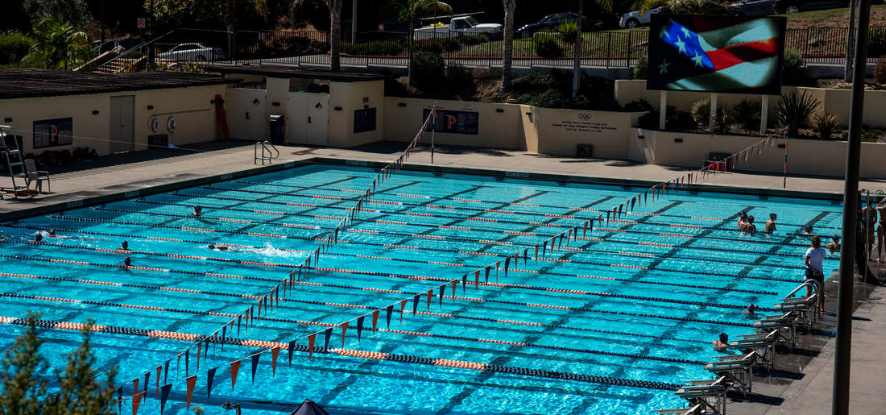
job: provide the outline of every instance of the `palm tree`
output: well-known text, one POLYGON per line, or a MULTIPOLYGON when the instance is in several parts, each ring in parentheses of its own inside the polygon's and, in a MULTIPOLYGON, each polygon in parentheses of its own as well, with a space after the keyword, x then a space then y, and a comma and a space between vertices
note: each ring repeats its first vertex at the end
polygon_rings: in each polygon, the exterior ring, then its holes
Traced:
MULTIPOLYGON (((580 87, 582 34, 583 18, 583 0, 579 0, 579 8, 576 23, 576 39, 574 47, 574 72, 572 97, 574 101, 577 98, 580 87)), ((595 0, 598 5, 605 11, 610 12, 612 9, 612 0, 595 0)), ((659 1, 657 0, 644 0, 647 1, 659 1)))
POLYGON ((451 13, 452 9, 450 5, 444 2, 437 0, 395 0, 390 6, 394 7, 397 11, 401 20, 409 23, 408 44, 408 57, 409 61, 408 72, 408 83, 413 86, 413 72, 414 36, 415 26, 420 22, 420 18, 435 12, 451 13))
POLYGON ((60 15, 41 19, 33 28, 32 37, 34 41, 29 53, 23 60, 26 64, 38 65, 50 69, 70 69, 89 60, 91 51, 88 37, 86 33, 77 29, 60 15))
MULTIPOLYGON (((331 56, 330 71, 340 71, 341 67, 340 55, 341 43, 341 12, 344 0, 325 0, 326 3, 330 10, 331 25, 330 32, 330 52, 331 56)), ((290 9, 291 21, 295 21, 295 16, 298 10, 307 0, 294 0, 290 9)))
POLYGON ((509 91, 511 87, 512 74, 511 72, 513 52, 514 17, 516 5, 516 0, 502 0, 505 14, 504 24, 503 43, 502 80, 502 91, 509 91))

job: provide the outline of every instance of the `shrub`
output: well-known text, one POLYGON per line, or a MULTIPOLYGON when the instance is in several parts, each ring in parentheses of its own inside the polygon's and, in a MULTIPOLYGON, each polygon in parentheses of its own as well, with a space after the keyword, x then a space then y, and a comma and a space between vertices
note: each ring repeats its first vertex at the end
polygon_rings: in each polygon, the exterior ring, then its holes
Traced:
POLYGON ((832 138, 833 133, 839 129, 838 116, 825 112, 821 112, 813 116, 812 122, 813 130, 820 135, 823 140, 828 140, 832 138))
POLYGON ((414 55, 412 66, 414 86, 422 90, 432 90, 437 88, 444 75, 444 62, 440 54, 424 51, 417 51, 414 55))
POLYGON ((886 55, 879 57, 876 64, 874 69, 873 80, 878 83, 882 84, 886 84, 886 55))
POLYGON ((653 112, 654 110, 651 104, 645 100, 641 100, 637 101, 632 101, 624 106, 623 110, 627 112, 653 112))
POLYGON ((567 21, 559 24, 557 28, 559 35, 560 39, 568 43, 575 43, 577 35, 577 23, 573 21, 567 21))
POLYGON ((456 37, 457 41, 461 44, 468 45, 475 45, 483 43, 489 40, 485 35, 472 35, 470 36, 460 36, 456 37))
POLYGON ((562 49, 561 49, 557 38, 553 35, 549 33, 537 33, 532 40, 532 45, 535 52, 539 57, 548 58, 556 58, 562 56, 562 49))
POLYGON ((461 46, 461 44, 456 39, 452 38, 448 38, 443 40, 442 44, 443 48, 446 52, 454 52, 459 50, 461 46))
POLYGON ((444 48, 440 41, 432 40, 428 40, 426 41, 422 41, 416 42, 415 49, 416 51, 420 51, 427 52, 435 54, 443 54, 444 48))
POLYGON ((886 55, 886 32, 881 28, 871 28, 868 34, 867 53, 869 57, 874 57, 886 55))
POLYGON ((740 103, 736 104, 733 110, 734 121, 740 125, 742 129, 751 131, 759 129, 761 122, 762 113, 761 110, 762 107, 760 102, 743 100, 740 103))
POLYGON ((816 98, 804 91, 800 94, 792 90, 789 94, 783 95, 776 108, 774 117, 779 126, 788 127, 788 137, 797 137, 799 133, 799 129, 805 125, 809 116, 820 107, 821 103, 816 98))
POLYGON ((886 131, 875 129, 862 129, 862 142, 878 142, 880 137, 886 134, 886 131))
POLYGON ((783 84, 788 85, 801 85, 808 81, 808 77, 805 62, 800 51, 791 48, 787 48, 784 53, 783 84))
POLYGON ((647 79, 648 73, 648 58, 646 55, 642 55, 636 60, 633 70, 633 75, 634 79, 647 79))
POLYGON ((473 78, 471 72, 463 66, 457 65, 451 65, 446 70, 446 88, 452 91, 462 91, 472 86, 473 84, 473 78))
POLYGON ((33 41, 28 36, 16 31, 7 31, 9 32, 0 33, 0 64, 15 64, 21 61, 28 52, 33 41))
POLYGON ((698 125, 691 114, 686 111, 678 111, 674 106, 668 106, 668 111, 666 117, 666 126, 668 129, 683 130, 691 130, 696 129, 698 125))
POLYGON ((533 94, 526 104, 538 107, 547 108, 566 108, 570 106, 571 102, 560 92, 554 89, 550 89, 539 94, 533 94))
POLYGON ((405 44, 401 41, 373 41, 371 42, 353 44, 344 42, 341 45, 341 53, 348 54, 370 56, 395 56, 401 54, 405 49, 405 44))
POLYGON ((735 124, 735 119, 731 111, 727 111, 723 106, 718 106, 716 113, 716 117, 714 121, 713 132, 720 134, 724 134, 729 132, 733 124, 735 124))
POLYGON ((710 124, 710 99, 704 99, 694 103, 691 107, 690 113, 693 119, 697 124, 702 126, 703 128, 707 128, 710 124))

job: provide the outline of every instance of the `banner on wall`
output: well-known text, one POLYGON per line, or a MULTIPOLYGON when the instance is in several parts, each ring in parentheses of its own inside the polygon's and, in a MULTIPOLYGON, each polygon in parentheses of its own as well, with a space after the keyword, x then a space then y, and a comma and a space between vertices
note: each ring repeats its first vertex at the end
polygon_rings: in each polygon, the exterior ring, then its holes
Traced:
POLYGON ((33 139, 34 137, 33 149, 70 145, 73 143, 73 118, 59 118, 61 119, 35 120, 33 123, 33 139))
MULTIPOLYGON (((479 132, 479 112, 461 111, 453 111, 437 110, 437 119, 434 126, 429 125, 425 131, 434 131, 443 133, 466 134, 477 135, 479 132)), ((424 109, 422 117, 422 124, 427 119, 431 111, 430 109, 424 109)))

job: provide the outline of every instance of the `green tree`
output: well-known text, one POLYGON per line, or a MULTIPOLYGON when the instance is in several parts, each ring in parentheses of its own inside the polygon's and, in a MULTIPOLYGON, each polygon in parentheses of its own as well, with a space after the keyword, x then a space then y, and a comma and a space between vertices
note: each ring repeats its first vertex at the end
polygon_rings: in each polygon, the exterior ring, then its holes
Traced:
POLYGON ((48 69, 71 69, 87 61, 91 55, 89 39, 85 32, 79 30, 61 15, 41 19, 34 27, 32 33, 34 43, 29 53, 24 59, 25 63, 44 67, 48 69))
POLYGON ((71 23, 74 27, 83 27, 89 23, 92 19, 85 0, 24 0, 22 8, 35 25, 42 20, 56 16, 60 16, 64 20, 71 23))
MULTIPOLYGON (((330 71, 340 71, 341 64, 340 61, 341 39, 341 12, 344 0, 324 0, 330 9, 330 21, 331 19, 329 40, 331 57, 330 66, 330 71)), ((295 22, 301 8, 307 4, 309 0, 294 0, 290 11, 290 21, 295 22)))
POLYGON ((90 339, 94 321, 90 319, 84 326, 81 331, 83 339, 79 347, 68 355, 68 362, 63 374, 59 373, 60 389, 59 393, 52 395, 46 402, 45 414, 52 415, 74 414, 79 415, 95 415, 104 414, 110 408, 116 404, 114 381, 116 374, 116 367, 107 370, 105 384, 98 380, 100 373, 95 369, 96 359, 91 349, 90 339))
MULTIPOLYGON (((583 23, 584 0, 579 0, 578 5, 579 5, 578 14, 576 22, 576 40, 574 45, 573 80, 572 100, 576 100, 578 97, 580 89, 581 71, 581 61, 582 43, 583 37, 582 33, 583 23)), ((604 12, 612 12, 612 0, 593 0, 604 12)))
POLYGON ((398 13, 401 20, 409 23, 408 44, 409 67, 408 68, 408 81, 410 85, 414 85, 413 62, 415 39, 415 31, 416 25, 420 24, 420 18, 435 13, 452 13, 452 7, 447 3, 437 0, 395 0, 388 6, 394 8, 398 13))
POLYGON ((511 90, 512 76, 513 41, 515 18, 516 0, 502 0, 505 14, 504 22, 503 43, 502 78, 502 91, 507 91, 511 90))
POLYGON ((17 337, 12 348, 6 350, 0 366, 0 414, 7 415, 29 415, 41 413, 41 404, 46 395, 46 380, 38 380, 38 373, 46 369, 47 363, 39 354, 38 350, 43 341, 39 339, 36 324, 39 314, 28 313, 25 318, 27 327, 23 334, 17 337))

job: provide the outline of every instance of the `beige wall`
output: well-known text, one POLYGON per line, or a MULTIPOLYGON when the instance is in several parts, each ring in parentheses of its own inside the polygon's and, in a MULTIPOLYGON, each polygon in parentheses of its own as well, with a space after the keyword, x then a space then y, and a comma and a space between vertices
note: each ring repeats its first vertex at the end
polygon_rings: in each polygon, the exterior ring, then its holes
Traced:
POLYGON ((110 96, 135 95, 134 105, 135 113, 134 133, 136 150, 146 149, 149 134, 169 134, 169 142, 178 146, 215 140, 219 138, 215 107, 212 102, 217 94, 226 97, 227 85, 139 91, 132 93, 111 94, 110 96), (171 115, 176 121, 176 128, 173 133, 166 130, 167 120, 171 115), (152 132, 150 126, 150 120, 155 117, 160 121, 160 130, 156 133, 152 132), (151 110, 146 108, 153 105, 151 110))
POLYGON ((528 149, 521 118, 521 107, 532 108, 518 105, 474 102, 387 97, 385 105, 385 139, 410 142, 419 131, 423 122, 423 110, 432 108, 435 102, 438 109, 445 110, 478 112, 478 135, 467 134, 436 133, 435 144, 522 150, 528 149))
MULTIPOLYGON (((727 136, 704 134, 694 134, 634 129, 633 140, 639 141, 643 156, 632 159, 653 164, 695 168, 701 168, 712 152, 733 154, 761 141, 761 137, 727 136), (682 139, 681 143, 674 142, 676 138, 682 139), (638 139, 638 135, 645 138, 638 139)), ((841 177, 845 172, 846 142, 794 139, 788 143, 788 173, 793 174, 841 177)), ((766 146, 762 154, 752 155, 747 162, 739 160, 737 170, 770 173, 779 173, 783 171, 784 150, 774 146, 766 146)), ((872 143, 862 143, 861 177, 867 179, 879 179, 886 178, 886 163, 882 162, 886 154, 886 144, 872 143)))
POLYGON ((566 110, 535 108, 533 121, 536 125, 538 138, 537 153, 565 156, 576 156, 577 144, 589 144, 593 146, 592 156, 596 158, 617 159, 627 159, 629 152, 627 137, 630 133, 630 128, 635 125, 641 113, 566 110))
POLYGON ((135 91, 106 94, 97 94, 36 98, 12 99, 0 100, 0 121, 11 117, 13 122, 3 122, 14 127, 23 138, 23 146, 26 154, 34 152, 70 150, 79 147, 92 147, 101 155, 108 154, 110 129, 111 97, 124 96, 134 96, 133 139, 137 150, 146 148, 148 136, 154 134, 150 128, 151 119, 156 116, 160 122, 160 133, 169 134, 169 142, 179 145, 215 140, 217 131, 214 105, 210 103, 217 94, 226 95, 227 85, 135 91), (73 136, 73 145, 33 149, 33 121, 68 117, 73 118, 73 136), (166 128, 168 116, 174 116, 177 126, 173 133, 169 133, 166 128), (146 109, 149 105, 153 106, 152 110, 146 109))
MULTIPOLYGON (((826 111, 839 117, 841 124, 844 128, 848 125, 851 90, 845 89, 794 87, 786 86, 781 90, 785 93, 794 90, 804 91, 816 97, 822 104, 820 111, 826 111)), ((615 84, 615 96, 620 104, 624 105, 632 101, 643 99, 647 101, 658 111, 660 104, 660 91, 654 90, 646 90, 646 80, 617 80, 615 84)), ((866 91, 864 108, 863 123, 872 128, 886 128, 886 91, 866 91)), ((675 106, 678 110, 689 111, 694 103, 710 97, 711 93, 668 91, 667 96, 667 104, 675 106)), ((718 105, 733 106, 743 100, 751 100, 760 101, 762 97, 758 95, 736 94, 717 94, 718 105)), ((779 100, 779 96, 770 96, 769 103, 770 113, 770 121, 779 100)))
POLYGON ((351 147, 382 140, 385 132, 385 112, 384 81, 371 81, 367 82, 330 82, 328 144, 333 147, 351 147), (355 111, 363 108, 377 108, 376 130, 354 134, 354 121, 355 111))

